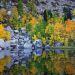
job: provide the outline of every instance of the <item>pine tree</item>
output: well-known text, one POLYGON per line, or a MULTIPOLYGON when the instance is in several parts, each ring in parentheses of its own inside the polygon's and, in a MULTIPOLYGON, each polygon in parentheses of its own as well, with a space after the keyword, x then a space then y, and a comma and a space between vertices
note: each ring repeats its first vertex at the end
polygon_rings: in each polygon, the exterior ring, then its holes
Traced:
POLYGON ((69 7, 65 7, 63 8, 64 16, 64 21, 65 21, 69 19, 71 20, 72 19, 72 15, 71 10, 69 7))

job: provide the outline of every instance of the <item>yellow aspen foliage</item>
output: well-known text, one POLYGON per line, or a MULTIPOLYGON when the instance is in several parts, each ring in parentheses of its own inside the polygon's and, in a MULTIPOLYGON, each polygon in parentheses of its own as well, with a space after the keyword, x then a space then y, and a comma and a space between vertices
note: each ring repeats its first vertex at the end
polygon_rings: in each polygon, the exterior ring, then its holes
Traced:
POLYGON ((24 15, 22 18, 22 22, 24 23, 27 19, 28 18, 24 15))
POLYGON ((0 21, 3 21, 3 17, 0 13, 0 21))
POLYGON ((35 75, 37 71, 36 67, 34 66, 32 66, 31 71, 32 75, 35 75))
POLYGON ((35 34, 32 38, 33 40, 37 40, 38 39, 36 35, 35 34))
POLYGON ((38 38, 42 38, 40 31, 39 33, 38 31, 37 36, 38 38))
POLYGON ((12 75, 13 75, 12 71, 10 70, 9 74, 12 75))
POLYGON ((45 33, 48 33, 49 29, 49 26, 46 26, 45 33))
POLYGON ((3 57, 5 58, 0 59, 0 72, 3 72, 4 71, 4 67, 5 65, 10 63, 11 59, 11 57, 9 56, 7 57, 3 57))
POLYGON ((64 38, 61 38, 61 43, 64 43, 64 38))
POLYGON ((63 25, 61 23, 57 22, 56 21, 54 28, 55 31, 58 31, 62 29, 63 27, 63 25))
POLYGON ((68 74, 69 75, 74 75, 75 73, 75 69, 72 64, 68 63, 66 65, 66 70, 68 74))
POLYGON ((6 11, 3 7, 1 10, 0 8, 0 21, 3 21, 4 19, 5 14, 6 16, 6 11))
POLYGON ((12 15, 16 17, 17 19, 19 15, 18 16, 18 11, 16 6, 13 6, 12 9, 12 15))
POLYGON ((27 75, 25 71, 26 70, 22 70, 22 75, 27 75))
POLYGON ((43 52, 42 57, 43 58, 47 57, 46 56, 46 52, 43 52))
POLYGON ((38 56, 35 55, 34 57, 34 61, 36 61, 38 57, 38 56))
POLYGON ((6 58, 6 64, 10 64, 11 60, 11 58, 12 57, 8 56, 6 58))
POLYGON ((31 21, 30 19, 30 24, 33 26, 37 24, 38 22, 35 17, 32 17, 31 21))
POLYGON ((61 66, 60 62, 58 60, 54 65, 55 71, 60 74, 62 73, 63 69, 61 66))
POLYGON ((5 30, 2 24, 0 24, 0 38, 5 40, 9 40, 10 38, 10 32, 5 31, 5 30))
POLYGON ((40 14, 38 17, 38 21, 41 22, 42 22, 43 18, 40 14))
POLYGON ((42 39, 43 44, 46 44, 46 40, 43 36, 42 39))
POLYGON ((0 11, 0 14, 3 16, 7 15, 6 14, 6 9, 2 8, 0 11))
POLYGON ((10 32, 6 32, 7 35, 6 36, 7 40, 10 40, 11 39, 10 34, 10 32))
POLYGON ((66 45, 64 46, 68 46, 68 38, 65 38, 64 44, 66 45))
POLYGON ((6 62, 5 58, 1 59, 0 60, 0 72, 3 72, 5 64, 6 64, 6 62))
POLYGON ((50 42, 49 43, 50 45, 54 43, 54 40, 52 39, 48 41, 50 42))

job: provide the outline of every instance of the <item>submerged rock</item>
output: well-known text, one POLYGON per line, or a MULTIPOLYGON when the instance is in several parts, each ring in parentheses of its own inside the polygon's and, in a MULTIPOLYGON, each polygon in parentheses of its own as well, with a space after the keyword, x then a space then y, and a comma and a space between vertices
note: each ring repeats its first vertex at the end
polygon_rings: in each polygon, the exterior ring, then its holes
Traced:
POLYGON ((6 53, 2 50, 0 50, 0 59, 4 58, 5 54, 6 53))
POLYGON ((0 39, 0 46, 1 48, 5 48, 5 43, 3 39, 0 39))
MULTIPOLYGON (((55 53, 63 53, 64 51, 60 49, 55 49, 55 53)), ((54 47, 59 47, 64 46, 60 43, 56 43, 55 42, 54 47)))

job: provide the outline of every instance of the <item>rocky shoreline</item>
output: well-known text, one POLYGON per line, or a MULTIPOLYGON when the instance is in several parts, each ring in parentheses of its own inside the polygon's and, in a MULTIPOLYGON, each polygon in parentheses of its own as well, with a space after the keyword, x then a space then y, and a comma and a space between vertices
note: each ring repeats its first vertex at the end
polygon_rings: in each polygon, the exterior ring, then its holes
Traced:
MULTIPOLYGON (((36 0, 33 1, 35 5, 35 7, 38 13, 40 13, 44 12, 45 9, 51 10, 53 12, 58 12, 61 16, 63 12, 63 10, 64 7, 68 7, 72 9, 70 10, 75 10, 75 0, 37 0, 35 1, 36 0)), ((9 2, 8 0, 7 6, 9 9, 10 11, 10 9, 13 5, 17 5, 17 0, 10 0, 9 2)), ((30 1, 28 0, 23 0, 23 7, 25 11, 28 11, 28 7, 25 5, 30 1)), ((0 3, 0 7, 3 7, 2 0, 0 3)))

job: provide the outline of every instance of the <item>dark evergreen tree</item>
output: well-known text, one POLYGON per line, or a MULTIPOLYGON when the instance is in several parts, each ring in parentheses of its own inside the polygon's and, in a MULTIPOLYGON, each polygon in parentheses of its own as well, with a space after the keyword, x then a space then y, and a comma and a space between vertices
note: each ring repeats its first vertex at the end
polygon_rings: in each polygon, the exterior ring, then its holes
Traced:
POLYGON ((48 20, 48 12, 49 11, 45 10, 43 16, 45 21, 47 22, 48 20))
POLYGON ((67 21, 65 20, 70 19, 71 21, 72 17, 71 10, 68 6, 68 8, 66 7, 63 8, 64 16, 64 21, 67 21))
POLYGON ((52 12, 51 11, 50 9, 48 12, 49 18, 52 18, 53 16, 52 12))
POLYGON ((45 21, 48 21, 48 19, 53 17, 51 10, 45 10, 43 16, 45 21))

